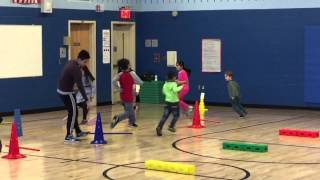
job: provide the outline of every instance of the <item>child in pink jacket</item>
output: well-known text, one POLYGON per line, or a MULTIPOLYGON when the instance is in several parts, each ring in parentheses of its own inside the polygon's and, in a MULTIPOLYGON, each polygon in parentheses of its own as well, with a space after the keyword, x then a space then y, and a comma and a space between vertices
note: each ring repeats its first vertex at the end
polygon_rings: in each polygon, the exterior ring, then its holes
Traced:
POLYGON ((188 94, 189 90, 189 78, 188 78, 191 72, 191 70, 186 68, 185 69, 184 62, 180 60, 176 64, 176 68, 178 71, 178 77, 177 81, 176 81, 178 85, 182 85, 183 87, 181 91, 179 93, 179 104, 181 108, 182 112, 183 113, 187 115, 187 116, 190 115, 190 114, 192 110, 192 106, 187 106, 189 105, 185 102, 184 101, 184 96, 186 96, 188 94))

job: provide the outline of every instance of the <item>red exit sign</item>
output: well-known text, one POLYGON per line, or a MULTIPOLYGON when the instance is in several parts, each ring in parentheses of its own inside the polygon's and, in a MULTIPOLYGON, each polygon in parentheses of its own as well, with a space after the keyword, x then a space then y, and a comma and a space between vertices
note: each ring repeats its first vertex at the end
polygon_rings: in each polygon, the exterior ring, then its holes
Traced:
POLYGON ((120 9, 120 18, 123 19, 127 19, 125 20, 131 19, 131 10, 132 9, 123 7, 121 8, 120 9))

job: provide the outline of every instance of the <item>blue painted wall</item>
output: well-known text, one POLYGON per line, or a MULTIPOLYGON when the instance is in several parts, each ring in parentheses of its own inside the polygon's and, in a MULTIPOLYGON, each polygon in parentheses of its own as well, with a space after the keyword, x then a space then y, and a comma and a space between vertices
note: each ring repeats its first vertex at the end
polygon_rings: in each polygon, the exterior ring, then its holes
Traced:
MULTIPOLYGON (((68 36, 68 20, 92 20, 96 21, 97 29, 97 51, 96 49, 97 57, 97 99, 99 103, 111 101, 110 94, 110 65, 102 64, 102 40, 102 29, 110 29, 111 24, 110 20, 118 20, 118 13, 112 12, 97 13, 93 11, 80 10, 55 10, 54 14, 46 15, 41 14, 38 9, 32 8, 0 8, 0 24, 21 24, 28 25, 35 24, 42 25, 43 29, 43 77, 11 79, 0 79, 0 92, 1 96, 0 101, 0 112, 8 112, 13 111, 14 108, 19 108, 23 110, 56 107, 63 106, 56 92, 58 78, 61 70, 64 64, 59 64, 59 48, 63 46, 63 36, 68 36)), ((64 63, 68 60, 65 59, 61 61, 64 63)), ((19 53, 18 48, 16 53, 19 53)))
POLYGON ((318 0, 311 0, 305 1, 307 0, 142 0, 140 6, 139 11, 170 11, 174 10, 183 11, 187 11, 210 10, 233 10, 237 9, 241 10, 246 9, 281 9, 304 8, 311 8, 320 7, 320 4, 318 0))
MULTIPOLYGON (((310 106, 304 103, 304 32, 305 26, 320 26, 320 9, 288 9, 286 10, 261 10, 197 11, 181 11, 176 19, 171 17, 171 12, 136 12, 137 32, 137 73, 152 71, 159 75, 159 79, 163 80, 168 69, 164 60, 158 64, 153 61, 153 53, 161 53, 163 59, 167 50, 177 50, 179 58, 183 59, 188 67, 193 70, 190 78, 192 90, 186 98, 191 101, 199 98, 198 85, 205 85, 207 94, 206 101, 221 103, 228 102, 223 73, 201 73, 201 56, 201 38, 220 38, 222 42, 222 60, 223 70, 232 70, 235 74, 235 79, 240 83, 244 103, 249 104, 294 106, 310 106), (144 48, 144 39, 159 39, 159 48, 144 48)), ((110 28, 110 20, 118 20, 118 13, 107 11, 103 13, 97 13, 91 10, 78 10, 56 9, 53 14, 47 15, 41 14, 38 8, 24 8, 0 7, 0 24, 41 24, 43 28, 43 56, 44 62, 43 67, 44 77, 0 80, 0 112, 7 112, 17 108, 24 110, 62 106, 56 92, 57 79, 63 64, 58 64, 59 47, 63 46, 63 36, 67 35, 68 20, 95 20, 97 24, 97 73, 98 103, 110 101, 110 65, 102 64, 101 43, 101 29, 110 28)))
POLYGON ((188 100, 194 100, 199 98, 198 84, 204 84, 206 89, 206 101, 210 102, 223 103, 228 102, 227 93, 223 73, 201 73, 201 38, 218 38, 222 40, 222 61, 223 71, 231 69, 234 73, 234 79, 240 83, 244 103, 249 104, 269 105, 298 106, 302 107, 307 106, 304 102, 304 27, 308 25, 320 25, 320 9, 293 9, 289 10, 267 10, 215 11, 184 11, 179 13, 178 17, 172 18, 170 12, 142 12, 138 14, 137 19, 138 60, 137 65, 139 73, 152 71, 159 75, 160 79, 164 79, 165 73, 169 68, 166 67, 166 61, 162 60, 159 64, 153 62, 153 53, 160 53, 164 57, 167 50, 178 50, 178 57, 185 61, 186 66, 191 67, 192 73, 190 78, 191 82, 191 91, 186 98, 188 100), (159 48, 144 48, 144 39, 159 39, 159 48))
POLYGON ((319 62, 320 56, 320 26, 308 26, 306 27, 305 28, 305 79, 304 99, 306 103, 308 103, 315 104, 313 103, 319 104, 320 102, 320 92, 319 94, 320 86, 320 60, 319 62))

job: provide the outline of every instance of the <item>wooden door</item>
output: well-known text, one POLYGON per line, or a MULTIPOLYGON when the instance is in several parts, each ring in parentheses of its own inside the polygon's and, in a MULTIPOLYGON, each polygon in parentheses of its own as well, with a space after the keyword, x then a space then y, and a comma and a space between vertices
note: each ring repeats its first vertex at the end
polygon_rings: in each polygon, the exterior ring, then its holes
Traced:
MULTIPOLYGON (((117 62, 120 59, 125 58, 129 60, 132 68, 135 69, 135 32, 134 25, 130 24, 123 24, 119 23, 121 24, 113 24, 112 35, 112 77, 113 77, 118 73, 118 69, 117 62)), ((115 103, 119 102, 120 100, 118 91, 113 90, 112 93, 112 102, 115 103)))
MULTIPOLYGON (((91 23, 71 23, 70 30, 70 36, 71 40, 70 51, 71 59, 76 59, 78 55, 78 53, 82 50, 87 50, 90 54, 91 57, 89 62, 87 64, 88 67, 91 72, 96 79, 97 79, 96 74, 96 70, 95 66, 96 66, 95 58, 93 58, 93 40, 92 40, 94 28, 93 30, 93 24, 91 23)), ((93 105, 96 105, 96 94, 92 102, 93 105)), ((94 85, 96 84, 94 81, 94 85)))

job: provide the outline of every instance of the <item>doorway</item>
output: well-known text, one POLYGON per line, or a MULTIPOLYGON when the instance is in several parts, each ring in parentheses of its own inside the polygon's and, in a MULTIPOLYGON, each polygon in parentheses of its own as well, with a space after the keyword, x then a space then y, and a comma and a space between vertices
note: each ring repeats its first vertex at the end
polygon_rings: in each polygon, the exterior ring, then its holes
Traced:
MULTIPOLYGON (((96 73, 96 22, 94 21, 85 21, 69 20, 69 24, 68 28, 70 40, 71 41, 69 47, 68 52, 69 56, 69 60, 77 58, 78 54, 82 49, 86 50, 90 53, 90 57, 91 57, 89 62, 87 65, 89 69, 95 78, 96 79, 93 83, 94 87, 96 87, 97 78, 96 73)), ((96 107, 97 101, 97 88, 95 88, 95 95, 93 100, 92 101, 92 105, 96 107)))
MULTIPOLYGON (((132 68, 133 69, 135 70, 136 58, 135 27, 135 22, 120 22, 114 21, 112 22, 111 23, 111 48, 112 46, 111 55, 111 79, 118 73, 118 69, 117 62, 120 59, 125 58, 129 60, 132 68)), ((114 90, 113 86, 112 85, 111 95, 113 104, 120 102, 119 92, 114 90)))

